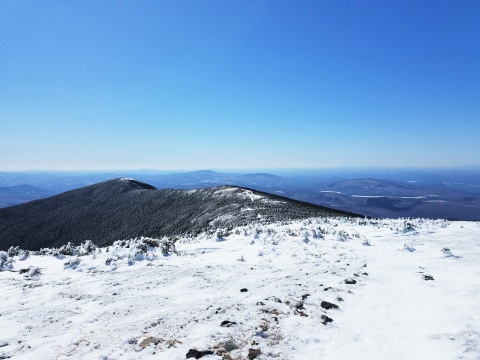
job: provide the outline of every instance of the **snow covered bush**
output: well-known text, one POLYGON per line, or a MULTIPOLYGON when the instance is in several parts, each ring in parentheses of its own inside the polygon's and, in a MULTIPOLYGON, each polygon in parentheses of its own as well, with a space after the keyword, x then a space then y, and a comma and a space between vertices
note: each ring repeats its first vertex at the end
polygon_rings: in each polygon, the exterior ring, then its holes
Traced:
POLYGON ((26 260, 30 255, 30 252, 28 250, 24 250, 20 249, 18 255, 19 260, 24 261, 22 260, 26 260))
POLYGON ((163 255, 166 256, 170 255, 172 253, 177 253, 175 246, 175 242, 174 239, 170 238, 171 239, 164 239, 161 244, 161 250, 163 255))
POLYGON ((93 252, 99 248, 90 240, 86 240, 85 243, 83 243, 75 249, 78 256, 82 256, 90 254, 92 252, 93 252))
POLYGON ((79 258, 71 258, 71 259, 64 263, 64 269, 72 269, 72 270, 76 269, 79 265, 81 261, 79 258))
POLYGON ((63 245, 63 246, 59 248, 58 253, 64 255, 71 256, 75 254, 75 252, 74 248, 70 242, 67 243, 69 244, 63 245))
POLYGON ((7 253, 3 251, 0 251, 0 270, 3 269, 4 266, 6 266, 8 258, 7 255, 7 253))
POLYGON ((7 252, 7 253, 9 257, 13 257, 18 255, 19 251, 20 250, 18 246, 16 247, 11 246, 7 252))
POLYGON ((31 267, 28 273, 28 277, 34 277, 42 274, 40 269, 37 267, 31 267))

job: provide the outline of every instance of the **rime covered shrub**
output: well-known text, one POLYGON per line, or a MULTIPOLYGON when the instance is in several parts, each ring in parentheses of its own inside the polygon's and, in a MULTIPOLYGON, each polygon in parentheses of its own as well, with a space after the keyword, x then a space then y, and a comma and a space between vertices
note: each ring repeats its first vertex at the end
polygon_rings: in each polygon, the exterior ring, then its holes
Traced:
POLYGON ((65 269, 70 269, 75 270, 80 265, 81 261, 79 258, 72 258, 63 264, 65 269))
POLYGON ((7 253, 9 257, 13 257, 18 255, 20 250, 19 246, 14 247, 12 246, 8 249, 7 253))
POLYGON ((170 255, 173 253, 177 254, 176 253, 175 242, 173 239, 164 239, 161 244, 161 250, 163 255, 166 256, 170 255))
POLYGON ((0 269, 3 269, 4 266, 6 266, 8 259, 7 253, 3 251, 0 251, 0 269))
POLYGON ((71 256, 75 254, 75 250, 71 243, 69 241, 67 244, 60 247, 58 251, 58 253, 64 255, 71 256))

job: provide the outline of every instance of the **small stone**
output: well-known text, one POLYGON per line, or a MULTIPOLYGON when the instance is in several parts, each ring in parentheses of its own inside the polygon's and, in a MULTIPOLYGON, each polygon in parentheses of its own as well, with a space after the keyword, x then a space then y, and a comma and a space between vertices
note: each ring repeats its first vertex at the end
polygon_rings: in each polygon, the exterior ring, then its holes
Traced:
POLYGON ((339 308, 338 305, 331 303, 327 301, 322 301, 321 303, 321 307, 327 310, 332 309, 337 309, 339 308))
POLYGON ((278 310, 274 309, 273 308, 270 312, 269 310, 269 314, 278 315, 279 315, 279 314, 278 310))
POLYGON ((423 275, 424 279, 424 280, 429 281, 427 280, 432 280, 432 281, 434 280, 433 276, 429 275, 423 275))
POLYGON ((282 303, 281 299, 278 298, 274 296, 271 296, 267 298, 264 300, 269 301, 273 301, 278 303, 282 303))
POLYGON ((243 288, 239 291, 242 292, 248 292, 248 289, 247 288, 243 288))
POLYGON ((353 279, 349 278, 350 279, 345 279, 345 283, 348 284, 356 284, 357 281, 353 279))
POLYGON ((343 298, 342 299, 339 295, 337 298, 337 301, 341 301, 339 302, 344 301, 343 298))
POLYGON ((369 276, 369 274, 365 272, 361 274, 364 274, 362 275, 369 276))
POLYGON ((332 319, 325 315, 323 315, 321 316, 322 322, 325 326, 328 323, 333 322, 333 319, 332 319))
POLYGON ((302 295, 302 300, 306 300, 310 295, 311 294, 306 294, 302 295))
POLYGON ((256 349, 250 348, 248 352, 248 359, 254 359, 261 354, 261 351, 258 349, 256 349))
POLYGON ((191 358, 199 359, 206 355, 213 355, 214 353, 213 351, 205 350, 206 351, 201 351, 194 349, 190 349, 186 355, 186 359, 191 358))
POLYGON ((257 302, 256 305, 261 306, 263 306, 266 305, 262 302, 257 302))
POLYGON ((308 315, 302 311, 298 311, 299 315, 304 317, 308 317, 308 315))
POLYGON ((233 325, 235 325, 238 323, 226 320, 222 322, 220 326, 223 327, 229 327, 233 325))

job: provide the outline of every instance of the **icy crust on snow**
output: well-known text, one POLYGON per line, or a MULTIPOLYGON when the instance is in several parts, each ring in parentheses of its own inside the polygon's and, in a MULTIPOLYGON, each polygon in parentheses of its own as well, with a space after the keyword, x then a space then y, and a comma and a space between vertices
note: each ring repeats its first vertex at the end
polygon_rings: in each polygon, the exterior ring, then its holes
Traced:
POLYGON ((135 239, 118 241, 106 248, 98 248, 88 241, 77 247, 71 245, 29 253, 15 248, 0 253, 0 287, 2 294, 0 305, 0 358, 25 359, 185 359, 189 349, 214 351, 204 359, 248 359, 249 349, 260 350, 260 359, 480 359, 480 223, 435 221, 419 219, 403 220, 333 219, 315 218, 307 220, 261 226, 255 225, 202 234, 192 238, 135 239), (327 307, 325 302, 337 305, 338 309, 327 307))

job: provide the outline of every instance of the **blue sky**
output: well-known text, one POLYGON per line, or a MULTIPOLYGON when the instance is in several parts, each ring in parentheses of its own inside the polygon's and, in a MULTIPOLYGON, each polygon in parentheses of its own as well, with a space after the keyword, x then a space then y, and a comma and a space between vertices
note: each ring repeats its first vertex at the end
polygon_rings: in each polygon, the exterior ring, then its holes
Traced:
POLYGON ((51 169, 124 169, 285 168, 355 166, 480 166, 480 1, 196 1, 37 1, 1 0, 0 5, 0 170, 51 169))

